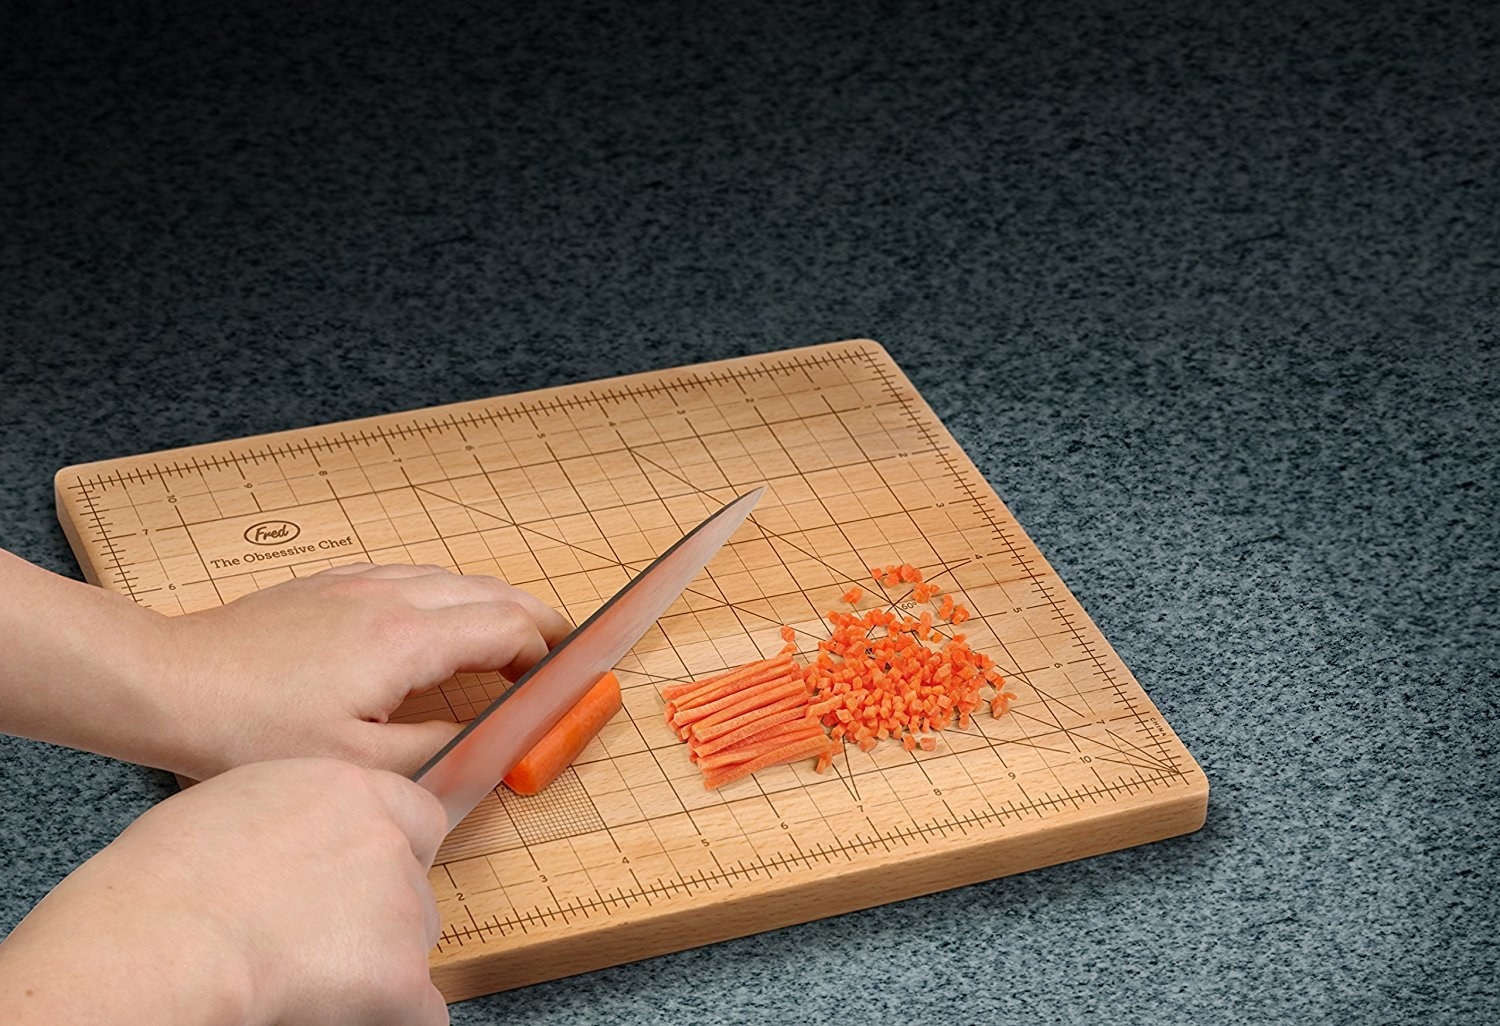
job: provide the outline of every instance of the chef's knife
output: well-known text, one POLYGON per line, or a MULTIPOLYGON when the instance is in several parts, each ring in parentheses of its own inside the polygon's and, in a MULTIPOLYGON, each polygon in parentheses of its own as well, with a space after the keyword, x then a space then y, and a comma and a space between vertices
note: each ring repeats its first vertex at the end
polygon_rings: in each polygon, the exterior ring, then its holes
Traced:
POLYGON ((642 637, 744 521, 765 490, 764 485, 728 503, 665 551, 533 666, 412 777, 438 797, 447 811, 450 830, 479 803, 570 708, 642 637))

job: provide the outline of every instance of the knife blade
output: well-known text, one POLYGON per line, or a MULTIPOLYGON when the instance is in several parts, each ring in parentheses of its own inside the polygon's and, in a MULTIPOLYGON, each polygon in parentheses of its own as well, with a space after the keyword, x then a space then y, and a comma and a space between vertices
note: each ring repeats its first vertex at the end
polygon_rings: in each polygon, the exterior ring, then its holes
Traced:
POLYGON ((648 630, 741 525, 765 491, 763 485, 726 504, 662 553, 507 689, 413 775, 413 779, 438 797, 447 813, 450 832, 515 765, 648 630))

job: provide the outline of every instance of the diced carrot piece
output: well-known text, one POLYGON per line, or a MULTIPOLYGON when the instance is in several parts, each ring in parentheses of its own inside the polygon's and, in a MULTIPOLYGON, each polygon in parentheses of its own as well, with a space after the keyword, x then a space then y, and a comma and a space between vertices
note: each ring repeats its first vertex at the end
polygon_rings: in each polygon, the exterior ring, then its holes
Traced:
POLYGON ((814 715, 820 717, 828 713, 837 711, 843 706, 844 701, 842 696, 836 695, 825 700, 814 703, 809 706, 809 711, 814 715))

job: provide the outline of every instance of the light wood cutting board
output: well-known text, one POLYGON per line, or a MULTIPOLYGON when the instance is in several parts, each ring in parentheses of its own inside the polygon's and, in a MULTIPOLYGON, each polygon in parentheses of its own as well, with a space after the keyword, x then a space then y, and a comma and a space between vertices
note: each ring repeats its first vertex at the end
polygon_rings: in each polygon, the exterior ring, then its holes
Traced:
MULTIPOLYGON (((1204 775, 1109 644, 895 362, 877 343, 860 339, 70 467, 55 476, 59 517, 88 580, 168 614, 186 613, 346 561, 418 562, 504 577, 581 620, 680 535, 730 498, 760 483, 770 485, 755 514, 618 668, 626 706, 555 785, 531 799, 498 788, 448 838, 430 875, 445 925, 432 959, 434 978, 452 1001, 1188 833, 1204 823, 1208 789, 1204 775), (709 792, 663 717, 659 688, 777 652, 783 624, 794 627, 805 655, 828 633, 824 615, 854 583, 894 605, 910 599, 872 587, 868 567, 910 562, 974 613, 964 626, 970 645, 993 656, 1018 698, 1009 714, 943 732, 937 750, 909 752, 889 741, 866 753, 851 745, 821 777, 808 759, 709 792)), ((398 718, 470 719, 507 684, 496 674, 466 674, 403 707, 398 718)))

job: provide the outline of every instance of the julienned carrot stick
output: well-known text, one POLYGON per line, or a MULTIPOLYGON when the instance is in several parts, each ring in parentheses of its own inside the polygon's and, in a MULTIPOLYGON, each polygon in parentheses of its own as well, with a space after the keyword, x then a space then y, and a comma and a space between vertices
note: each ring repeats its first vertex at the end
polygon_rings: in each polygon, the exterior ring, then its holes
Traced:
MULTIPOLYGON (((791 640, 777 656, 752 661, 727 672, 698 681, 662 687, 666 721, 689 746, 689 757, 706 775, 766 757, 769 746, 785 748, 795 741, 816 741, 823 745, 824 769, 831 758, 828 739, 819 718, 808 711, 811 697, 804 669, 794 660, 795 643, 791 640)), ((781 636, 795 638, 795 631, 784 627, 781 636)), ((791 754, 780 762, 800 757, 791 754)))
MULTIPOLYGON (((799 719, 807 719, 805 699, 794 701, 762 713, 748 714, 735 720, 700 730, 690 730, 692 740, 701 745, 714 741, 722 737, 734 735, 746 728, 751 728, 750 733, 755 733, 764 728, 778 723, 799 719)), ((750 734, 741 734, 740 737, 748 737, 750 734)))
POLYGON ((755 685, 795 670, 795 665, 790 658, 757 661, 710 681, 705 686, 689 693, 676 697, 673 701, 678 710, 690 709, 725 696, 734 694, 746 687, 755 685))
MULTIPOLYGON (((773 688, 750 695, 746 699, 694 720, 676 720, 677 725, 686 726, 696 734, 726 723, 734 723, 759 714, 773 707, 788 708, 790 703, 805 707, 808 700, 806 689, 800 679, 792 679, 773 688)), ((715 731, 715 736, 722 731, 715 731)))
POLYGON ((816 723, 804 723, 792 730, 774 735, 761 742, 741 745, 731 750, 699 755, 699 766, 706 772, 746 763, 768 754, 796 745, 809 739, 816 739, 825 744, 829 743, 816 723))
POLYGON ((778 697, 770 696, 772 700, 729 717, 722 717, 715 720, 703 720, 688 727, 687 731, 697 741, 710 741, 770 715, 790 709, 805 715, 807 711, 807 690, 799 685, 794 692, 778 697))
POLYGON ((755 744, 777 734, 799 729, 806 723, 821 731, 821 725, 800 710, 788 710, 792 714, 783 718, 778 713, 767 717, 762 721, 756 721, 707 741, 690 741, 691 752, 698 756, 708 755, 739 744, 755 744))
POLYGON ((717 682, 728 676, 728 672, 703 679, 664 686, 661 690, 662 697, 669 702, 717 682))
POLYGON ((720 751, 698 751, 697 761, 704 772, 738 765, 742 762, 748 762, 795 741, 804 741, 808 738, 819 738, 831 744, 821 727, 806 720, 796 720, 791 723, 783 723, 738 744, 720 751))
POLYGON ((835 711, 844 706, 844 699, 842 693, 831 697, 819 703, 815 703, 809 706, 812 713, 817 716, 822 716, 835 711))
POLYGON ((693 693, 705 690, 707 687, 744 679, 773 665, 781 664, 787 666, 793 665, 789 652, 783 652, 777 656, 754 660, 712 676, 692 681, 666 685, 661 690, 662 696, 668 700, 674 700, 693 693))
POLYGON ((718 771, 706 774, 704 782, 705 788, 711 790, 765 768, 808 756, 828 752, 834 743, 821 734, 804 740, 793 742, 765 753, 755 758, 718 771))
POLYGON ((605 673, 591 689, 542 738, 503 779, 506 786, 519 795, 533 795, 540 792, 556 779, 621 708, 622 700, 619 682, 613 673, 605 673))
POLYGON ((735 715, 771 698, 777 698, 806 690, 799 674, 789 671, 781 676, 746 687, 739 691, 730 693, 708 702, 685 708, 679 705, 672 721, 676 726, 684 726, 712 717, 735 715))
MULTIPOLYGON (((686 725, 694 718, 679 715, 683 710, 695 708, 712 700, 715 695, 738 695, 742 683, 762 679, 774 666, 782 664, 783 659, 756 661, 719 675, 683 685, 669 685, 662 690, 665 699, 665 719, 684 741, 688 736, 686 725)), ((795 672, 795 664, 785 660, 788 673, 795 672)))

